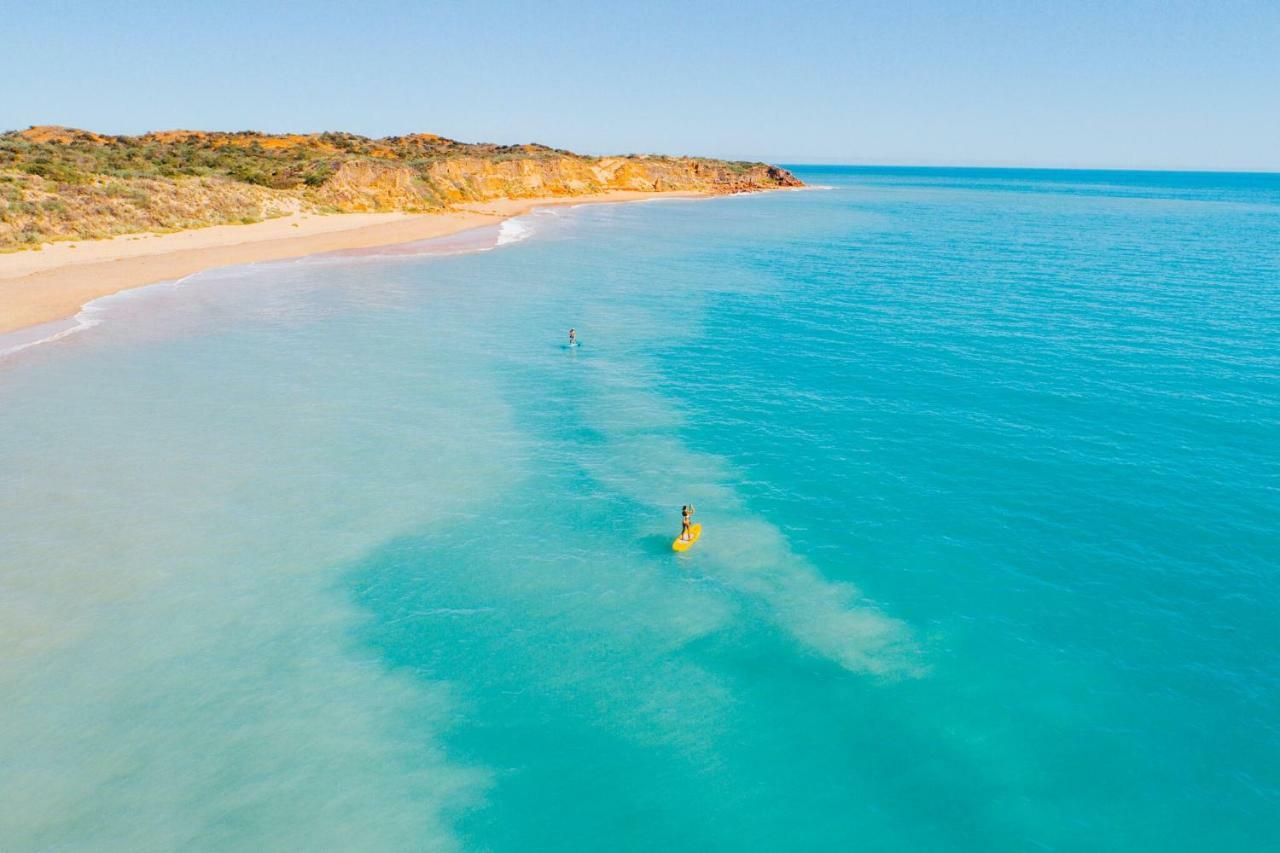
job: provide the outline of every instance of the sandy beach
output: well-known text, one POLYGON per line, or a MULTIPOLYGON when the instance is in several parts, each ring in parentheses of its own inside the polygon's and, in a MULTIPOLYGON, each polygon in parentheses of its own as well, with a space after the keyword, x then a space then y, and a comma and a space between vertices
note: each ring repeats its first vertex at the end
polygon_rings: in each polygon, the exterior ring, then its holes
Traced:
POLYGON ((301 213, 250 225, 229 225, 165 234, 131 234, 105 240, 59 242, 45 245, 41 250, 0 254, 0 334, 74 316, 86 302, 124 290, 187 276, 206 269, 238 264, 293 258, 331 251, 366 248, 444 236, 527 213, 534 208, 553 205, 624 202, 701 195, 693 192, 614 191, 591 195, 512 199, 469 204, 441 214, 369 213, 331 214, 301 213))

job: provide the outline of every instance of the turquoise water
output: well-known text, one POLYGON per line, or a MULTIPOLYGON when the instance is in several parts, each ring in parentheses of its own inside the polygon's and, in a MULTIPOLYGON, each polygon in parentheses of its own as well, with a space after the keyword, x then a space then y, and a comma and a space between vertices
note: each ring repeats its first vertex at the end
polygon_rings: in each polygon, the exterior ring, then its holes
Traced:
POLYGON ((0 362, 0 830, 4 849, 929 850, 1268 850, 1280 841, 1280 176, 1082 172, 800 168, 815 191, 542 211, 503 228, 403 250, 220 270, 98 302, 90 329, 11 354, 0 362), (706 529, 686 555, 669 550, 685 502, 706 529), (585 345, 561 347, 571 324, 585 345))

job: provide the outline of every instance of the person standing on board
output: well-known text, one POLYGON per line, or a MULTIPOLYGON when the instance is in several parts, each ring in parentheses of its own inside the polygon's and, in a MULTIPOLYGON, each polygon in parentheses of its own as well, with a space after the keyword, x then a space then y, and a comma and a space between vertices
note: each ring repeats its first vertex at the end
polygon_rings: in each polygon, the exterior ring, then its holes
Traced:
POLYGON ((568 332, 569 346, 573 347, 577 345, 576 336, 576 330, 572 328, 568 332))
POLYGON ((691 538, 691 518, 694 511, 693 505, 684 505, 682 508, 682 531, 679 539, 687 541, 691 538))

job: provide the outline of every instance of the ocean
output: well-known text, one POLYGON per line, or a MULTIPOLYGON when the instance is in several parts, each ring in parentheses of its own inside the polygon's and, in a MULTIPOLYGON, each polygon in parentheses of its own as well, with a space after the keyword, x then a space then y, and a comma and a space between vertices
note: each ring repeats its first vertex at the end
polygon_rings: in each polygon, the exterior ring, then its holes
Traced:
POLYGON ((547 209, 492 229, 407 247, 216 270, 98 301, 81 331, 0 358, 0 838, 3 849, 1257 851, 1280 848, 1280 175, 797 167, 809 190, 721 198, 547 209), (684 503, 694 504, 702 539, 684 555, 670 550, 684 503))

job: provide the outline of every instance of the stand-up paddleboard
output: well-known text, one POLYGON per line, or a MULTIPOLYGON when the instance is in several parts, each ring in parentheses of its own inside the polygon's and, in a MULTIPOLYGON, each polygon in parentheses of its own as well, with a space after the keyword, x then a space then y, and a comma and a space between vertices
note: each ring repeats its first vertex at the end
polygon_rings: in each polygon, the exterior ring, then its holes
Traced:
POLYGON ((685 539, 677 538, 672 544, 673 551, 682 552, 688 550, 700 537, 702 526, 700 523, 691 525, 689 538, 685 539))

